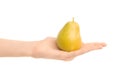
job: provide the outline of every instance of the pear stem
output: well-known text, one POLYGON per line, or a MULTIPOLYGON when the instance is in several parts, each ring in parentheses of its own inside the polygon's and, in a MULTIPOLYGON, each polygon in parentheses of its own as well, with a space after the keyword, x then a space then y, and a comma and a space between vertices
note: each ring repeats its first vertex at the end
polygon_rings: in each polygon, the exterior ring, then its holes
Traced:
POLYGON ((74 21, 74 16, 72 19, 73 23, 74 21))

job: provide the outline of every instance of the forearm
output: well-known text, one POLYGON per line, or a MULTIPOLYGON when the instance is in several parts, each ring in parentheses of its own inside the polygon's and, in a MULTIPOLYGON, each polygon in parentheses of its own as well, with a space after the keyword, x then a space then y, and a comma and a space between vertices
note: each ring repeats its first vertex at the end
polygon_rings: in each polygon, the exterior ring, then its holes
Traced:
POLYGON ((29 41, 20 41, 14 40, 0 39, 0 57, 17 57, 30 56, 32 55, 32 52, 34 45, 35 42, 29 41))

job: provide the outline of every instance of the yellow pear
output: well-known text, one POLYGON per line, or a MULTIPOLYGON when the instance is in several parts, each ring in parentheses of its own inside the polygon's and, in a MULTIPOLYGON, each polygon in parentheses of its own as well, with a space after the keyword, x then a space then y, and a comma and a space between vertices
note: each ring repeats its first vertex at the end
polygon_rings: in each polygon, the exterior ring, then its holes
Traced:
POLYGON ((64 51, 71 52, 69 51, 74 51, 80 49, 82 45, 82 39, 81 41, 80 31, 79 24, 78 23, 74 21, 74 17, 73 20, 66 23, 60 31, 57 36, 57 40, 56 40, 58 48, 64 51))

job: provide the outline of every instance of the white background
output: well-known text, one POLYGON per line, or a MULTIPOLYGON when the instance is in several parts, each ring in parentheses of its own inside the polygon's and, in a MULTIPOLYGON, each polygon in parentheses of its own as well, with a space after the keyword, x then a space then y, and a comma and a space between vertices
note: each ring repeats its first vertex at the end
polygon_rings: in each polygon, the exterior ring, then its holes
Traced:
POLYGON ((120 31, 118 28, 120 27, 120 4, 119 0, 62 0, 8 0, 0 0, 0 37, 3 38, 21 40, 39 40, 43 39, 48 36, 51 36, 56 37, 59 31, 67 21, 69 21, 74 17, 75 17, 75 21, 79 23, 80 25, 80 29, 82 38, 84 42, 105 42, 107 43, 107 47, 106 47, 101 50, 93 51, 83 55, 79 56, 72 61, 68 62, 54 60, 38 59, 26 58, 28 57, 20 58, 0 58, 0 80, 120 80, 120 46, 120 41, 119 37, 120 31))

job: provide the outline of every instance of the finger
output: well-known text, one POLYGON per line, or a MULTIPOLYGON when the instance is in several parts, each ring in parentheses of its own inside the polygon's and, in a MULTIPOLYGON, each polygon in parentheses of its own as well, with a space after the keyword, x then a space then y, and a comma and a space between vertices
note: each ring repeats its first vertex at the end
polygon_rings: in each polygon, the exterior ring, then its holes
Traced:
POLYGON ((103 42, 104 43, 100 43, 104 48, 107 44, 103 42))
POLYGON ((88 52, 95 50, 101 49, 107 45, 104 43, 86 43, 88 44, 84 44, 81 49, 73 52, 76 56, 87 53, 88 52))
POLYGON ((106 44, 104 43, 87 43, 86 45, 85 43, 81 49, 91 50, 98 49, 99 49, 106 46, 106 44))

